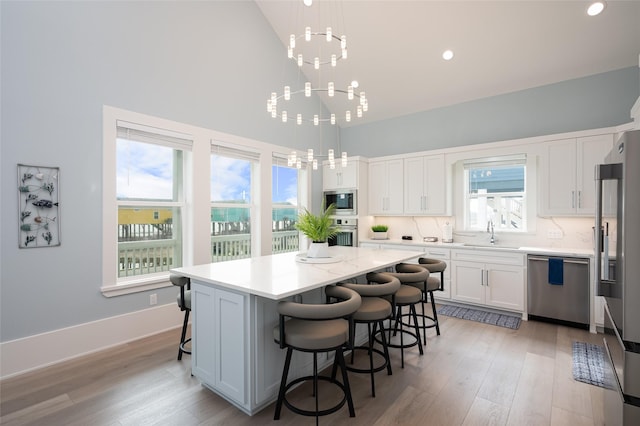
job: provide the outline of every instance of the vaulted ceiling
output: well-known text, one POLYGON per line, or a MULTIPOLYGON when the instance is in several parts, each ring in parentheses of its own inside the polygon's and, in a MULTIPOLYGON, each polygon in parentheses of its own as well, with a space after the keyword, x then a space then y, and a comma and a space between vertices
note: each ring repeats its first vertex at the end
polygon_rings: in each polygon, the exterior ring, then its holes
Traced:
POLYGON ((326 32, 325 28, 330 25, 337 36, 347 35, 348 58, 329 71, 314 71, 312 66, 302 66, 304 77, 315 84, 330 77, 337 86, 357 79, 368 100, 370 108, 363 118, 347 123, 342 119, 347 108, 345 96, 323 97, 326 106, 337 115, 341 126, 362 124, 469 101, 638 65, 640 50, 640 1, 608 1, 603 12, 595 17, 587 16, 586 9, 590 2, 578 0, 568 1, 395 1, 347 0, 343 1, 315 0, 311 7, 304 6, 301 0, 255 0, 283 44, 283 58, 285 62, 290 34, 302 35, 305 27, 310 26, 313 32, 326 32), (444 61, 441 54, 449 48, 455 53, 452 60, 444 61))

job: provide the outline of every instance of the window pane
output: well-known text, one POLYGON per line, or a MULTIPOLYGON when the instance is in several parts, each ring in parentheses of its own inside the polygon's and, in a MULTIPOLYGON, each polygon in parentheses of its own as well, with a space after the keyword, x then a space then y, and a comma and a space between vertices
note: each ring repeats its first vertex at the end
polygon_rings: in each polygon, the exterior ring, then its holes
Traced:
POLYGON ((246 160, 238 159, 212 154, 211 157, 211 202, 238 203, 251 204, 251 175, 252 163, 246 160))
POLYGON ((272 200, 273 204, 272 217, 272 230, 273 234, 272 247, 273 254, 293 251, 297 251, 299 247, 299 232, 295 229, 298 213, 297 197, 298 191, 298 171, 294 168, 272 165, 272 200))
POLYGON ((518 166, 492 167, 486 168, 473 168, 468 171, 469 181, 469 192, 472 194, 478 193, 484 190, 488 193, 524 192, 525 184, 524 178, 525 174, 525 168, 523 164, 518 166))
POLYGON ((118 276, 123 277, 167 271, 171 268, 182 266, 181 237, 181 211, 179 207, 168 208, 159 206, 142 208, 128 207, 119 207, 118 212, 118 276))
POLYGON ((117 199, 122 200, 152 200, 177 201, 177 191, 174 185, 174 161, 181 162, 182 152, 169 147, 127 140, 118 138, 117 143, 117 199))
POLYGON ((251 257, 251 231, 250 208, 246 207, 213 207, 211 210, 211 250, 212 262, 251 257))

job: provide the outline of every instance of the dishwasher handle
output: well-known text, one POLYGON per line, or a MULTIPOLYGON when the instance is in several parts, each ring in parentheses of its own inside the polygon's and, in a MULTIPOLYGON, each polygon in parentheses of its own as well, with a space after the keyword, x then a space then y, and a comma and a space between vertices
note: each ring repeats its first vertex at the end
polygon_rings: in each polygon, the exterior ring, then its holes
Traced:
MULTIPOLYGON (((562 258, 564 263, 568 263, 584 265, 588 265, 589 261, 586 259, 575 259, 571 258, 567 259, 568 258, 562 258)), ((543 261, 548 262, 549 258, 550 257, 545 257, 529 256, 528 259, 530 261, 543 261)))

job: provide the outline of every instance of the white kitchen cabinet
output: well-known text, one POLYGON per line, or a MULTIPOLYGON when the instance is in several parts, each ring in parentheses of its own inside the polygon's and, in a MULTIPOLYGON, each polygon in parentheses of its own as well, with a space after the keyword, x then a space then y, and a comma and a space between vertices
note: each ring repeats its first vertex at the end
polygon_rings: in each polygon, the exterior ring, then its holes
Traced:
POLYGON ((395 159, 391 160, 369 162, 369 215, 397 215, 403 213, 403 159, 395 159))
POLYGON ((349 161, 345 167, 343 167, 339 159, 335 161, 335 168, 331 169, 328 163, 323 164, 323 190, 330 191, 328 190, 345 189, 358 189, 358 174, 359 162, 355 161, 349 161))
POLYGON ((595 211, 595 192, 594 171, 595 165, 602 162, 613 146, 613 134, 604 134, 592 136, 551 141, 545 144, 541 172, 540 211, 542 215, 554 215, 571 216, 576 215, 593 216, 595 211))
POLYGON ((414 215, 444 215, 447 213, 446 208, 446 188, 445 159, 444 155, 434 155, 404 158, 404 213, 414 215))
POLYGON ((243 326, 248 320, 248 302, 249 296, 221 289, 193 283, 192 292, 192 311, 194 315, 192 335, 192 366, 193 374, 211 384, 216 391, 224 395, 243 407, 248 408, 248 396, 245 372, 248 368, 248 335, 245 331, 243 326), (213 327, 199 327, 199 324, 213 324, 213 327), (223 326, 234 323, 233 327, 223 326))
POLYGON ((505 252, 500 252, 493 250, 477 250, 453 250, 451 264, 451 299, 467 303, 492 307, 520 312, 524 311, 525 280, 524 269, 524 255, 519 253, 505 252))

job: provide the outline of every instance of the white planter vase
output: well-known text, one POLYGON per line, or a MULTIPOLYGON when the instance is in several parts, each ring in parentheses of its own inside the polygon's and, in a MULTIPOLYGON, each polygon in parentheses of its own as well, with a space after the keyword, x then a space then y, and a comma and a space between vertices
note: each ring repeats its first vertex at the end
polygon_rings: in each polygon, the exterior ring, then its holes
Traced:
POLYGON ((321 242, 323 243, 315 242, 311 242, 308 249, 307 257, 312 258, 326 258, 330 257, 328 248, 329 248, 328 242, 321 242))
POLYGON ((373 232, 373 236, 372 239, 377 240, 384 240, 388 239, 387 233, 386 231, 384 232, 373 232))

